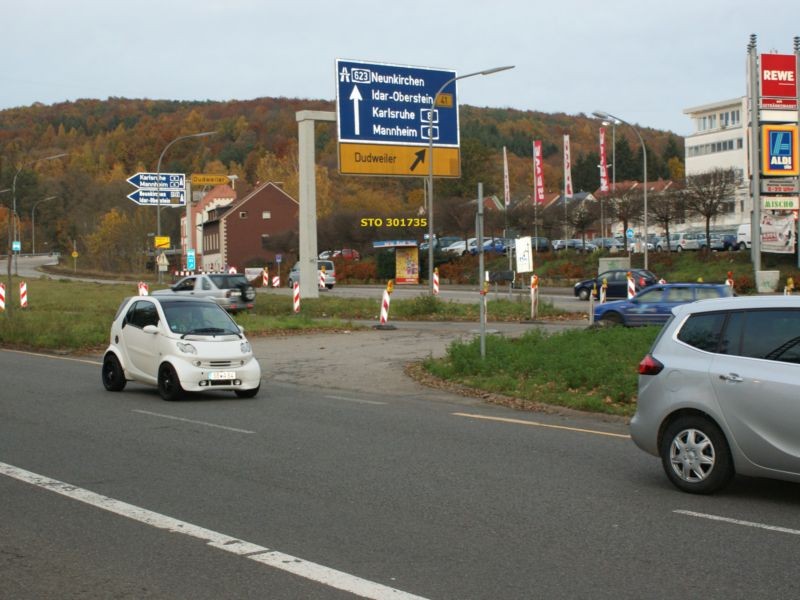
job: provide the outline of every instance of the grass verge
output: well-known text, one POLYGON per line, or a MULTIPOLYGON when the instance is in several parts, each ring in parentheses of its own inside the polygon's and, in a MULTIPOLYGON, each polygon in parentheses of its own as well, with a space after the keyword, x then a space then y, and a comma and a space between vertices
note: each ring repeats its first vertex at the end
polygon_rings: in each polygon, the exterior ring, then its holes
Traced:
POLYGON ((556 405, 581 410, 626 416, 632 415, 636 407, 637 365, 650 348, 660 328, 652 327, 634 329, 611 327, 570 330, 548 336, 537 329, 515 339, 492 336, 487 337, 485 359, 480 358, 480 341, 456 342, 450 346, 446 357, 439 359, 428 358, 422 365, 430 374, 445 380, 513 399, 510 403, 521 408, 538 403, 556 405))

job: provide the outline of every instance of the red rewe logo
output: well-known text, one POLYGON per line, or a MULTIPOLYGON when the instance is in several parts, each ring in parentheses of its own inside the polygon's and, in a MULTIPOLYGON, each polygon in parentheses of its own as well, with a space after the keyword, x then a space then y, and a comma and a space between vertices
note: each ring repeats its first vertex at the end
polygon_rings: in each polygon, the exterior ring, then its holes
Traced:
POLYGON ((771 98, 797 98, 797 68, 795 55, 768 54, 762 54, 760 58, 761 90, 761 96, 771 98))

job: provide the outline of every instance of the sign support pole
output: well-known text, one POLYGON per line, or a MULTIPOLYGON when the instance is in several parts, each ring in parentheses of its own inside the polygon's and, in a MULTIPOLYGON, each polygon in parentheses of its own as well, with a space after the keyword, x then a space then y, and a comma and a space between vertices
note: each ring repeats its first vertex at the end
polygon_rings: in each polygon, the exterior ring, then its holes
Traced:
POLYGON ((317 284, 317 240, 315 158, 315 121, 336 122, 336 112, 312 111, 298 111, 295 118, 298 123, 299 185, 299 229, 300 297, 305 298, 319 298, 319 290, 317 284))
POLYGON ((751 34, 748 47, 749 55, 748 63, 750 80, 749 85, 750 123, 751 134, 750 145, 751 191, 753 206, 751 217, 751 258, 755 272, 761 271, 761 240, 760 231, 761 227, 760 170, 760 153, 759 100, 758 96, 759 76, 756 43, 756 34, 751 34))

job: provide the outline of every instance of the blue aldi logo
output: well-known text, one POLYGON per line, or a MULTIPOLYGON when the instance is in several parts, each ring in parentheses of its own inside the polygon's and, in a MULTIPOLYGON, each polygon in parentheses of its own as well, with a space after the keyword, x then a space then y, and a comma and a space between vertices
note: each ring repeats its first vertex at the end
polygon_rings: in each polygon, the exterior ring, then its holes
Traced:
POLYGON ((799 149, 798 144, 798 125, 766 125, 762 125, 762 173, 767 176, 795 176, 800 174, 800 166, 798 162, 799 149))

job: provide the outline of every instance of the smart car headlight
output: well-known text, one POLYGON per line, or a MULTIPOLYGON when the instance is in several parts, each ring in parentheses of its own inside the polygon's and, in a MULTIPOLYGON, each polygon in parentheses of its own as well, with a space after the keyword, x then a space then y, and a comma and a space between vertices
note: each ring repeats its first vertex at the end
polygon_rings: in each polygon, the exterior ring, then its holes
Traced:
POLYGON ((241 352, 246 354, 251 352, 251 346, 249 342, 247 341, 242 341, 240 344, 240 348, 241 352))
POLYGON ((197 350, 195 346, 191 343, 177 342, 177 346, 180 351, 187 354, 197 354, 197 350))

